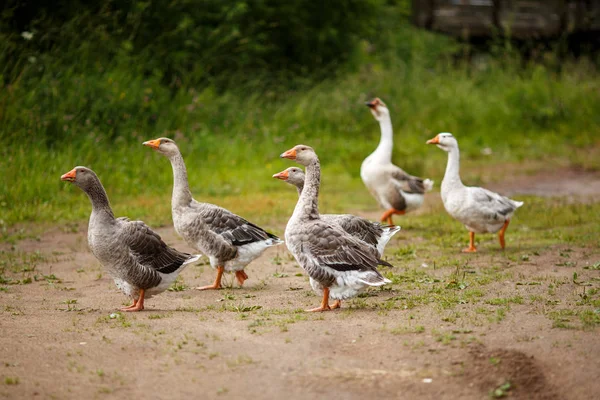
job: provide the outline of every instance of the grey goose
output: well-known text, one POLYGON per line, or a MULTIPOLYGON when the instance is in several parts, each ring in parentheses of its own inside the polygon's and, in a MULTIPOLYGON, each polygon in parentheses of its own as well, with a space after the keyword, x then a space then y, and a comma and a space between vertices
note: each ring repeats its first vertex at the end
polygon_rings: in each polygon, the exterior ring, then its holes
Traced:
POLYGON ((359 240, 342 229, 323 220, 318 212, 318 199, 320 183, 320 163, 317 155, 311 147, 304 145, 298 145, 283 153, 281 157, 293 160, 306 167, 306 175, 305 184, 285 231, 286 244, 288 249, 307 273, 312 288, 323 296, 321 306, 306 311, 326 311, 340 307, 341 301, 355 296, 369 286, 381 286, 389 282, 377 269, 378 265, 392 266, 385 261, 381 260, 376 249, 359 240), (332 306, 328 305, 330 297, 336 301, 332 306))
MULTIPOLYGON (((320 216, 325 222, 338 226, 351 235, 377 249, 379 256, 382 257, 385 247, 394 234, 401 230, 400 226, 384 225, 350 214, 321 214, 320 216)), ((285 170, 273 175, 273 178, 279 179, 297 188, 298 194, 300 196, 304 187, 305 177, 304 171, 300 168, 296 167, 290 167, 285 170)))
POLYGON ((169 159, 172 166, 174 181, 172 196, 172 216, 175 230, 189 245, 208 256, 212 267, 217 270, 217 275, 213 284, 199 287, 200 290, 213 289, 220 289, 223 272, 233 272, 241 286, 248 277, 244 269, 248 264, 258 257, 269 247, 284 243, 278 237, 226 209, 213 204, 197 201, 193 199, 189 186, 186 167, 179 149, 174 140, 167 138, 159 138, 142 143, 169 159))
POLYGON ((88 244, 91 251, 112 277, 117 287, 125 294, 133 299, 133 304, 120 310, 127 311, 139 311, 144 309, 144 300, 164 291, 169 287, 185 267, 199 259, 201 255, 192 255, 181 252, 167 245, 158 234, 153 231, 142 221, 131 221, 125 217, 115 218, 105 190, 98 177, 91 169, 82 166, 78 166, 61 176, 61 180, 71 182, 84 191, 91 201, 92 207, 88 230, 88 244))

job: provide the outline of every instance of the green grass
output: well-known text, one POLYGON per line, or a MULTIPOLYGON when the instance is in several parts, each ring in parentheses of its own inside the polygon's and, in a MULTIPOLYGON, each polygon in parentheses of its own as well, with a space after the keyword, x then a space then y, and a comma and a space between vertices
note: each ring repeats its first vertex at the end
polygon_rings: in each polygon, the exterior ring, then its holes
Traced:
POLYGON ((323 171, 323 210, 372 209, 373 203, 359 180, 360 163, 379 143, 379 127, 363 103, 371 97, 380 96, 390 108, 395 129, 395 160, 412 174, 432 177, 439 185, 446 164, 445 153, 423 143, 440 131, 452 131, 458 138, 463 156, 463 176, 466 182, 480 183, 479 167, 521 165, 525 172, 531 163, 580 166, 600 170, 598 158, 600 123, 600 76, 595 66, 585 60, 563 62, 561 68, 525 63, 509 54, 487 58, 475 65, 442 57, 431 65, 432 49, 447 39, 411 28, 405 28, 393 37, 410 38, 411 57, 406 59, 388 52, 378 55, 365 50, 352 61, 359 67, 300 92, 270 87, 255 93, 242 88, 221 93, 208 89, 182 88, 174 93, 156 78, 143 76, 123 59, 106 67, 81 72, 75 67, 58 72, 48 65, 48 71, 35 81, 16 82, 11 88, 0 88, 7 101, 1 105, 0 132, 6 140, 0 151, 0 173, 8 183, 0 186, 0 229, 6 232, 17 223, 30 222, 80 221, 86 218, 91 208, 80 190, 58 178, 78 164, 93 167, 105 185, 117 214, 143 219, 152 224, 168 224, 172 172, 167 160, 140 144, 145 140, 167 135, 177 140, 187 164, 192 191, 197 199, 219 203, 249 217, 268 222, 288 214, 296 192, 272 179, 271 175, 291 165, 277 155, 299 142, 313 146, 321 157, 323 171), (492 155, 483 155, 481 149, 492 148, 492 155))

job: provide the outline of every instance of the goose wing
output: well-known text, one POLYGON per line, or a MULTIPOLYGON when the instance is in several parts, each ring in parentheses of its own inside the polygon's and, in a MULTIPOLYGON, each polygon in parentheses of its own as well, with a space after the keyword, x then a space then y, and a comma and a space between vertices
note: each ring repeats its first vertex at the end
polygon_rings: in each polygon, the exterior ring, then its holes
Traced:
POLYGON ((140 264, 161 273, 166 274, 174 272, 182 266, 187 260, 191 258, 190 254, 181 252, 167 245, 156 232, 152 231, 143 221, 130 221, 125 218, 119 218, 122 224, 119 239, 129 247, 131 255, 140 264))
POLYGON ((200 214, 209 230, 214 233, 220 236, 232 245, 237 247, 253 243, 270 239, 279 240, 277 236, 267 232, 258 226, 231 212, 221 207, 206 203, 203 203, 200 210, 200 214))
POLYGON ((469 187, 468 189, 470 197, 474 201, 479 212, 484 218, 493 221, 505 219, 508 215, 512 214, 520 204, 504 196, 480 187, 469 187))
POLYGON ((348 214, 344 214, 342 215, 323 215, 321 216, 326 222, 329 218, 334 223, 338 225, 346 232, 364 242, 372 246, 377 246, 379 240, 383 232, 382 226, 379 224, 360 217, 348 214))
POLYGON ((373 271, 380 276, 376 268, 378 264, 387 264, 385 261, 379 260, 375 249, 368 246, 353 237, 338 230, 322 221, 317 221, 310 226, 304 234, 300 250, 317 265, 329 267, 337 271, 373 271))
POLYGON ((426 190, 426 187, 423 179, 410 175, 400 168, 394 165, 386 166, 387 171, 390 175, 392 179, 395 186, 404 192, 409 193, 420 194, 424 194, 426 190))

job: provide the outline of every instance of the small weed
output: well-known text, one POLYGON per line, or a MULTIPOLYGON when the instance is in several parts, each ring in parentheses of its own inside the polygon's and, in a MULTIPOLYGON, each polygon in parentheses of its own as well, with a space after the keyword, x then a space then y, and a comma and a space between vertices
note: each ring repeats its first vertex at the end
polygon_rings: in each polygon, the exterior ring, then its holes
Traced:
POLYGON ((486 304, 495 305, 503 305, 505 306, 511 303, 518 304, 523 304, 523 300, 522 296, 513 296, 515 297, 507 298, 499 298, 489 299, 485 301, 486 304))
POLYGON ((511 383, 509 382, 505 382, 505 383, 492 390, 490 394, 490 397, 495 398, 502 398, 507 396, 511 388, 511 383))
POLYGON ((16 385, 20 383, 20 381, 18 377, 5 377, 4 382, 7 385, 16 385))
POLYGON ((262 306, 258 305, 247 306, 243 304, 235 305, 236 306, 228 304, 226 305, 225 306, 225 310, 230 311, 244 313, 258 310, 262 308, 262 306))
POLYGON ((281 258, 278 253, 276 256, 271 259, 272 263, 276 265, 282 265, 282 258, 281 258))
POLYGON ((236 359, 227 361, 227 364, 229 368, 236 368, 241 366, 248 365, 255 363, 251 357, 245 355, 241 355, 236 358, 236 359))
POLYGON ((178 276, 171 286, 167 289, 169 290, 167 291, 178 292, 184 291, 188 289, 188 287, 184 282, 182 277, 178 276))

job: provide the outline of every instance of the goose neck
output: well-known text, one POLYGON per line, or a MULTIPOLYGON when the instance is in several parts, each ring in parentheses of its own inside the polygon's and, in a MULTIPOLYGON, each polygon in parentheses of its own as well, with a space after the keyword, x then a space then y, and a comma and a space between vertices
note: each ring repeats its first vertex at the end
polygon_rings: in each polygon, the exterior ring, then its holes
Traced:
POLYGON ((172 207, 189 205, 191 203, 192 197, 189 187, 187 172, 185 164, 181 153, 177 152, 177 153, 169 157, 172 166, 174 179, 172 198, 172 207))
POLYGON ((460 187, 464 186, 461 180, 459 172, 460 156, 458 147, 453 147, 448 153, 448 160, 444 178, 442 182, 442 191, 445 191, 445 189, 452 188, 460 187))
POLYGON ((385 116, 381 121, 379 121, 381 133, 380 141, 375 153, 380 161, 387 162, 391 162, 393 146, 393 129, 391 119, 389 116, 385 116))
POLYGON ((96 217, 101 217, 103 216, 109 219, 114 219, 114 215, 106 192, 102 184, 98 181, 97 183, 89 187, 84 190, 86 194, 90 200, 92 205, 92 215, 96 217))
POLYGON ((320 182, 320 163, 317 157, 316 159, 306 166, 306 175, 304 185, 304 187, 298 189, 300 196, 294 211, 292 218, 303 220, 319 219, 318 201, 320 182))

